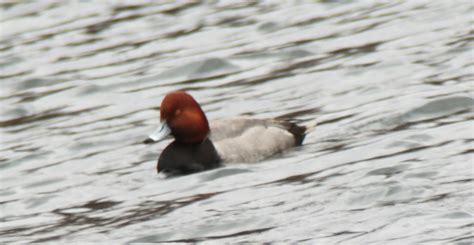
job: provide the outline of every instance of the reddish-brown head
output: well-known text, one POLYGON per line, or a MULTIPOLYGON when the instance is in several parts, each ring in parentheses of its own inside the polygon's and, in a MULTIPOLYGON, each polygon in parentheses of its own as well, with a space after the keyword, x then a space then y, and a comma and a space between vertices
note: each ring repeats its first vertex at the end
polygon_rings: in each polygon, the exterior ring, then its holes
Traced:
POLYGON ((208 121, 199 104, 195 101, 193 97, 185 92, 181 91, 175 91, 166 95, 161 104, 160 113, 160 118, 162 123, 166 123, 171 130, 171 133, 177 141, 185 143, 197 143, 201 142, 206 138, 210 131, 208 121))

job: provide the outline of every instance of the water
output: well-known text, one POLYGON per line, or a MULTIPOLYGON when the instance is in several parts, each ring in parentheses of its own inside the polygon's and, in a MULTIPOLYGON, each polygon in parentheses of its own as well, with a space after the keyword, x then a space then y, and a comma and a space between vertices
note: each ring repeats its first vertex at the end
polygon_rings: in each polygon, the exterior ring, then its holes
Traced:
POLYGON ((473 152, 474 133, 473 84, 473 3, 469 1, 315 1, 195 3, 191 2, 151 3, 144 1, 126 1, 118 3, 40 1, 3 3, 1 11, 0 80, 0 164, 1 242, 172 242, 259 243, 266 242, 336 244, 409 244, 425 242, 431 244, 468 244, 473 242, 473 152), (140 143, 158 123, 158 107, 165 93, 179 89, 187 90, 200 102, 210 119, 247 115, 262 117, 290 116, 305 121, 317 119, 320 124, 315 132, 308 135, 304 145, 257 164, 238 164, 188 176, 167 179, 155 174, 156 159, 169 140, 151 146, 140 143))

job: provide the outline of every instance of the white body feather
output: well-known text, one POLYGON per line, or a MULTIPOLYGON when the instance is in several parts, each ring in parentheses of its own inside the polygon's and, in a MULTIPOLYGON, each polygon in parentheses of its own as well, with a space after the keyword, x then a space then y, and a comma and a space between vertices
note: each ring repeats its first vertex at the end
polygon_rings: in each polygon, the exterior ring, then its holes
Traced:
POLYGON ((243 117, 218 120, 210 122, 210 127, 211 133, 209 136, 224 163, 249 162, 257 162, 274 154, 285 150, 295 145, 295 138, 279 121, 270 119, 259 119, 243 117))

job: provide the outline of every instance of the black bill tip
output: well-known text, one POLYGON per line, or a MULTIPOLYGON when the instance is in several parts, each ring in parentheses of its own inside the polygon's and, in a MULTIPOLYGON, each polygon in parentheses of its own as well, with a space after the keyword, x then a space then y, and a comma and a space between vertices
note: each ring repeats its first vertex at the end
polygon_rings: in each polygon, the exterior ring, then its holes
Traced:
POLYGON ((144 140, 143 143, 146 144, 151 144, 156 142, 150 138, 148 138, 144 140))

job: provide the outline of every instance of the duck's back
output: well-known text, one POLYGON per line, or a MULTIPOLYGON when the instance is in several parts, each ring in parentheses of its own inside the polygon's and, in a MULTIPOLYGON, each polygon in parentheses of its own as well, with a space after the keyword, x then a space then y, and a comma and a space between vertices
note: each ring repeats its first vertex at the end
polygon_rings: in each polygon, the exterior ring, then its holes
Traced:
POLYGON ((259 119, 242 117, 218 120, 210 122, 211 131, 210 138, 223 162, 231 163, 232 162, 256 162, 296 145, 301 145, 307 128, 304 126, 299 126, 294 123, 282 120, 268 119, 259 119))

